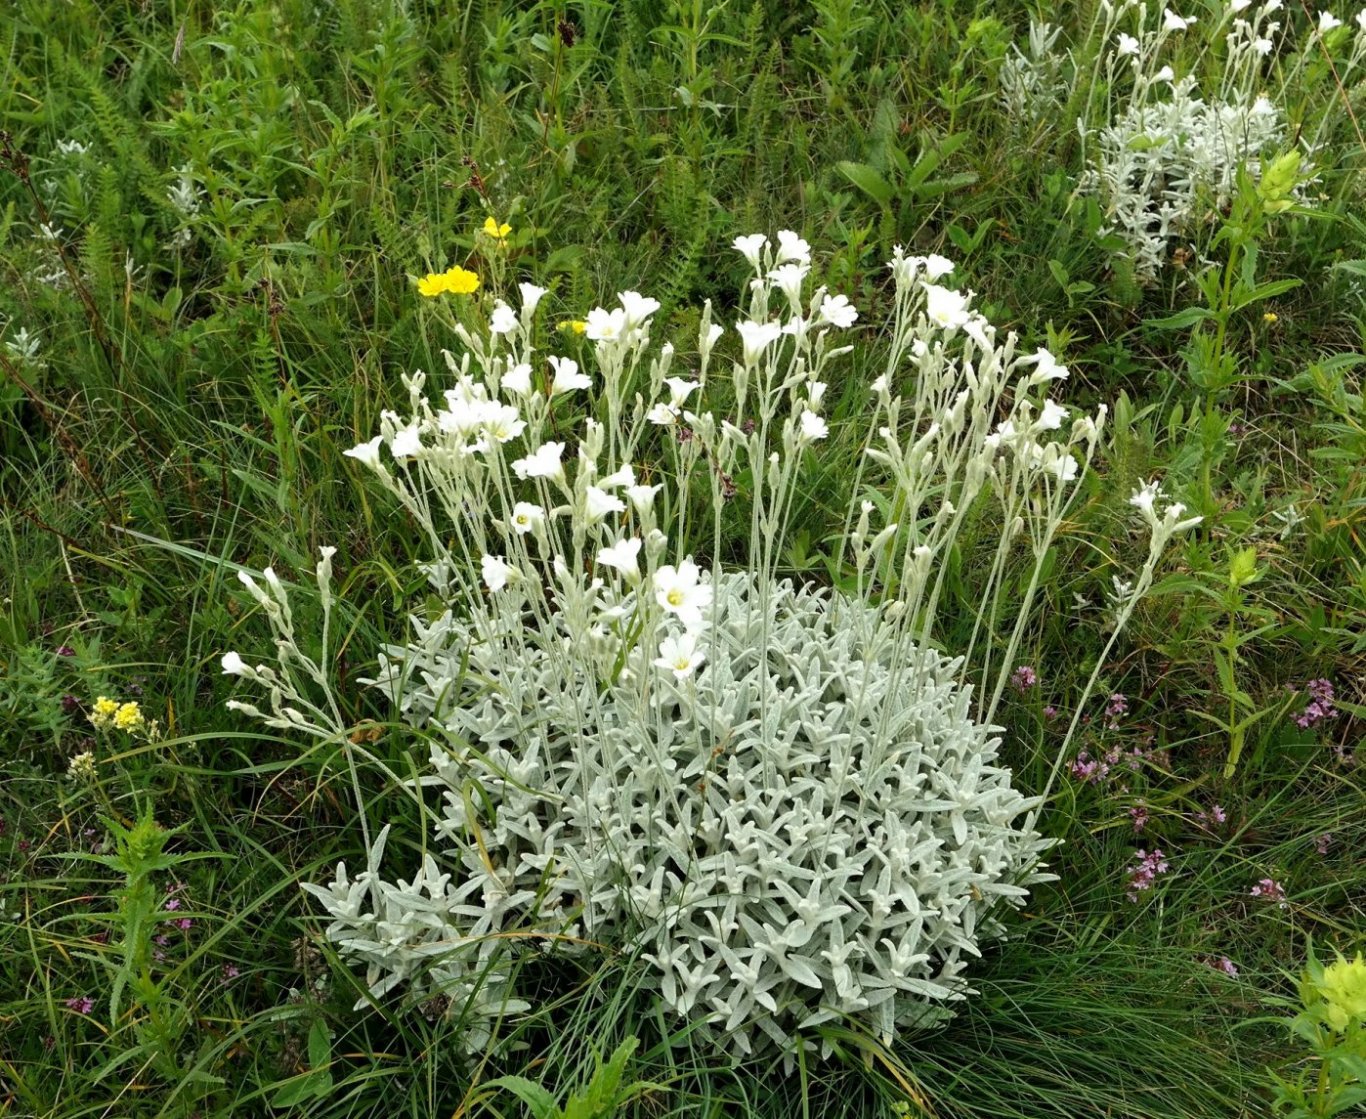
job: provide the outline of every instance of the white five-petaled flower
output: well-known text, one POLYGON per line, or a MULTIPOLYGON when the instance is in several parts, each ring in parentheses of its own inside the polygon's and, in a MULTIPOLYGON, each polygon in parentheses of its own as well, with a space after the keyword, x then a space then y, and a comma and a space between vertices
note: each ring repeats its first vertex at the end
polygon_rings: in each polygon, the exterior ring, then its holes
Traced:
POLYGON ((822 321, 840 329, 846 329, 852 326, 858 317, 858 311, 849 301, 847 297, 841 294, 827 295, 821 305, 819 313, 822 321))
POLYGON ((596 559, 600 565, 612 568, 621 572, 627 580, 634 583, 639 577, 637 560, 642 546, 640 538, 626 538, 618 541, 611 545, 600 550, 596 559))
POLYGON ((491 404, 483 408, 483 428, 489 437, 499 443, 506 443, 519 436, 526 427, 526 422, 521 419, 519 411, 515 406, 491 404))
POLYGON ((1362 33, 1366 33, 1366 8, 1364 8, 1356 14, 1355 19, 1362 33))
POLYGON ((931 281, 936 281, 953 272, 955 267, 954 263, 944 256, 932 253, 923 258, 923 266, 925 273, 931 281))
POLYGON ((1024 360, 1033 362, 1035 366, 1034 371, 1030 378, 1033 383, 1041 383, 1046 380, 1065 380, 1070 375, 1067 367, 1059 363, 1054 355, 1045 348, 1039 348, 1034 354, 1024 360))
POLYGON ((342 455, 354 458, 363 464, 372 467, 378 467, 380 463, 380 447, 383 441, 383 436, 375 436, 374 438, 344 451, 342 455))
POLYGON ((515 503, 510 520, 510 526, 517 534, 524 535, 536 529, 545 521, 545 511, 541 506, 524 501, 515 503))
POLYGON ((1229 5, 1230 11, 1235 14, 1243 11, 1251 5, 1252 0, 1230 0, 1229 5))
POLYGON ((657 402, 647 411, 646 416, 647 421, 653 424, 663 426, 675 423, 681 411, 664 402, 657 402))
POLYGON ((391 453, 395 459, 399 459, 414 456, 421 450, 421 444, 418 425, 414 423, 396 431, 390 441, 389 445, 391 453))
POLYGON ((1330 11, 1324 10, 1319 12, 1318 21, 1318 29, 1320 34, 1326 34, 1331 31, 1342 25, 1342 21, 1335 16, 1330 11))
POLYGON ((585 510, 589 521, 596 521, 614 512, 621 512, 625 510, 625 505, 621 499, 597 486, 589 485, 585 491, 585 510))
POLYGON ((774 283, 794 307, 800 303, 802 285, 811 268, 805 263, 790 261, 774 268, 768 275, 768 279, 774 283))
POLYGON ((970 316, 969 309, 969 297, 959 292, 938 285, 926 283, 924 287, 926 298, 926 315, 932 323, 944 328, 960 327, 966 324, 970 316))
POLYGON ((635 474, 632 466, 627 464, 600 480, 599 485, 604 489, 612 489, 631 486, 635 484, 635 474))
POLYGON ((1165 65, 1155 74, 1155 81, 1173 82, 1175 77, 1174 71, 1170 65, 1165 65))
POLYGON ((548 290, 527 282, 521 282, 518 287, 522 298, 522 304, 524 312, 529 315, 534 313, 539 303, 548 290))
POLYGON ((633 506, 642 514, 648 512, 653 506, 656 494, 663 488, 661 484, 650 485, 642 484, 634 484, 626 488, 627 496, 633 506))
POLYGON ((825 438, 828 434, 828 426, 825 420, 814 412, 806 409, 801 413, 799 423, 799 441, 803 443, 813 442, 825 438))
POLYGON ((782 328, 777 322, 765 322, 743 321, 736 324, 736 329, 741 338, 744 364, 749 365, 756 364, 770 345, 782 336, 782 328))
POLYGON ((625 316, 626 326, 631 327, 641 325, 655 312, 660 308, 660 302, 653 298, 644 296, 634 291, 618 292, 618 299, 625 316))
POLYGON ((1079 471, 1079 464, 1076 458, 1070 453, 1064 451, 1055 458, 1045 462, 1045 466, 1062 482, 1070 482, 1077 478, 1079 471))
POLYGON ((234 675, 240 675, 246 672, 247 668, 246 664, 238 653, 230 651, 224 654, 221 660, 223 674, 234 675))
POLYGON ((1067 408, 1058 404, 1050 399, 1045 399, 1037 425, 1040 430, 1058 430, 1069 413, 1067 408))
POLYGON ((561 442, 550 442, 543 445, 524 458, 514 461, 511 465, 516 476, 520 479, 544 477, 558 477, 563 475, 562 455, 565 445, 561 442))
POLYGON ((480 557, 481 568, 483 580, 488 589, 493 592, 498 592, 505 588, 512 577, 516 574, 516 570, 501 557, 484 554, 480 557))
POLYGON ((1120 56, 1135 55, 1139 54, 1139 40, 1133 36, 1121 32, 1118 36, 1118 43, 1117 52, 1120 56))
POLYGON ((701 387, 699 382, 676 377, 667 377, 664 382, 670 388, 670 396, 669 407, 673 409, 681 409, 686 403, 691 393, 701 387))
POLYGON ((506 302, 498 299, 490 316, 490 332, 494 334, 507 334, 517 329, 519 322, 517 315, 506 302))
POLYGON ((656 601, 668 613, 676 615, 687 630, 694 631, 701 628, 703 620, 703 611, 712 602, 712 588, 700 581, 700 570, 694 561, 686 559, 676 568, 671 565, 661 566, 652 577, 656 601))
POLYGON ((1168 31, 1186 31, 1196 20, 1195 16, 1182 17, 1177 15, 1169 9, 1164 9, 1163 18, 1163 28, 1168 31))
POLYGON ((762 266, 762 251, 768 244, 768 239, 762 232, 749 235, 736 237, 732 244, 733 248, 742 253, 753 268, 758 271, 762 266))
POLYGON ((697 648, 696 634, 686 631, 682 634, 666 636, 660 643, 658 656, 653 663, 664 670, 672 671, 676 679, 681 680, 691 675, 705 661, 705 652, 697 648))
POLYGON ((778 247, 775 259, 775 264, 780 264, 787 261, 794 261, 804 264, 809 264, 811 257, 810 244, 794 232, 789 230, 780 230, 777 235, 778 239, 778 247))
POLYGON ((555 371, 549 394, 553 397, 567 392, 591 388, 591 380, 588 375, 580 371, 576 361, 552 355, 547 360, 555 371))
POLYGON ((499 386, 505 391, 524 397, 529 396, 532 390, 532 369, 530 364, 523 362, 515 365, 503 374, 499 386))
POLYGON ((589 311, 586 319, 585 334, 588 339, 595 341, 616 341, 620 340, 626 328, 626 311, 620 308, 610 311, 599 307, 589 311))

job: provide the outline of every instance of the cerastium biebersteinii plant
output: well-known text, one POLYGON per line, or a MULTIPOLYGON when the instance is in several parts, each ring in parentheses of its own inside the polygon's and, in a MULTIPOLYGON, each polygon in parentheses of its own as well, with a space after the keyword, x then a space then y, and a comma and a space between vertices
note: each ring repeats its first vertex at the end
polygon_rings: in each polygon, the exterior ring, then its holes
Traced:
MULTIPOLYGON (((1040 872, 1046 842, 1032 827, 1040 800, 1023 797, 997 759, 996 713, 1047 551, 1095 451, 1104 414, 1076 419, 1045 393, 1068 373, 1047 350, 1023 354, 973 309, 971 296, 942 285, 952 263, 893 252, 894 307, 884 373, 875 380, 841 561, 852 574, 852 594, 777 577, 802 461, 827 439, 824 378, 850 347, 840 341, 859 316, 843 296, 808 290, 809 246, 787 231, 735 241, 753 269, 733 357, 717 360, 722 328, 704 308, 694 369, 681 370, 672 345, 652 346, 654 300, 629 291, 585 319, 596 371, 537 351, 539 287, 522 283, 519 310, 497 300, 486 332, 457 328, 462 352, 446 356, 453 380, 434 407, 423 372, 407 377, 408 414, 384 413, 380 435, 349 451, 424 530, 433 555, 423 571, 448 608, 436 618, 412 616, 409 640, 383 649, 375 679, 406 720, 431 735, 430 769, 416 784, 437 794, 436 848, 406 880, 381 877, 387 828, 370 842, 365 869, 307 888, 331 915, 328 936, 359 965, 376 997, 407 981, 454 996, 488 1027, 469 1034, 472 1046, 487 1045, 498 1016, 523 1009, 508 961, 514 945, 580 950, 592 943, 639 954, 647 987, 669 1010, 745 1050, 813 1042, 811 1026, 843 1019, 890 1040, 898 1026, 934 1020, 967 992, 965 969, 1040 872), (946 657, 931 647, 949 547, 984 502, 1003 526, 966 656, 946 657), (993 633, 1010 557, 1021 548, 1034 558, 1034 577, 1004 643, 993 633), (751 525, 746 567, 720 563, 723 504, 747 499, 751 525), (707 562, 682 553, 674 541, 711 535, 707 562)), ((278 666, 252 664, 229 652, 223 667, 266 690, 269 711, 233 704, 274 726, 339 739, 347 733, 328 684, 326 635, 317 661, 299 651, 284 585, 269 569, 263 586, 243 577, 277 632, 278 666)), ((1134 499, 1153 528, 1152 554, 1121 612, 1126 619, 1169 535, 1190 525, 1149 486, 1134 499)), ((316 571, 325 611, 331 606, 329 549, 316 571)))

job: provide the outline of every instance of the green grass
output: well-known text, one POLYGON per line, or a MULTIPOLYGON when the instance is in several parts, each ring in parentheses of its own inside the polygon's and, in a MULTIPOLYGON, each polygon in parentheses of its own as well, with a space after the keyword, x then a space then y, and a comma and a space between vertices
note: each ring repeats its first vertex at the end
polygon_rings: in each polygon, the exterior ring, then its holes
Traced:
MULTIPOLYGON (((0 173, 0 343, 24 327, 42 337, 38 362, 0 354, 0 1116, 523 1115, 523 1103, 488 1083, 516 1073, 564 1096, 628 1036, 641 1040, 626 1077, 656 1082, 623 1115, 792 1115, 1202 1118, 1267 1114, 1266 1066, 1294 1067, 1292 1039, 1263 1019, 1314 941, 1349 950, 1366 936, 1363 771, 1337 759, 1360 741, 1366 700, 1366 417, 1356 356, 1366 343, 1360 80, 1307 75, 1292 110, 1309 128, 1332 113, 1317 218, 1275 221, 1260 246, 1259 279, 1301 277, 1304 285, 1234 318, 1230 339, 1244 378, 1213 393, 1193 386, 1182 353, 1190 335, 1151 324, 1199 300, 1179 270, 1142 292, 1113 271, 1071 184, 1080 167, 1072 103, 1029 132, 1011 127, 995 101, 1005 46, 1027 32, 1019 6, 999 3, 550 3, 245 0, 222 4, 16 0, 0 30, 0 116, 31 177, 0 173), (1042 788, 1062 734, 1043 706, 1068 707, 1101 655, 1105 590, 1142 558, 1123 499, 1153 475, 1207 520, 1165 561, 1162 580, 1100 670, 1103 693, 1081 742, 1090 752, 1160 746, 1161 760, 1102 788, 1064 779, 1042 822, 1058 838, 1054 874, 973 973, 979 992, 946 1027, 906 1038, 890 1053, 848 1034, 831 1062, 782 1069, 691 1046, 685 1024, 651 1015, 634 993, 632 961, 525 962, 538 1008, 488 1061, 463 1056, 461 1009, 393 999, 353 1012, 365 984, 336 957, 299 885, 361 855, 342 751, 269 735, 227 711, 221 652, 264 647, 268 631, 237 594, 235 565, 306 573, 320 544, 338 546, 341 690, 348 718, 379 730, 360 775, 371 821, 395 821, 394 846, 420 848, 421 818, 393 781, 423 763, 425 745, 356 681, 424 595, 418 534, 343 456, 403 394, 400 371, 443 371, 453 312, 419 300, 408 278, 464 262, 507 290, 520 278, 546 285, 552 318, 569 318, 629 287, 661 299, 660 320, 685 337, 704 298, 732 321, 742 268, 727 246, 737 233, 800 230, 829 282, 878 322, 888 298, 878 271, 894 242, 945 253, 1022 346, 1053 345, 1073 369, 1066 402, 1120 401, 1099 467, 1049 561, 1040 618, 1021 656, 1042 682, 1004 707, 1008 756, 1025 788, 1042 788), (155 890, 182 881, 187 930, 166 926, 159 1009, 109 1010, 121 958, 123 870, 73 856, 111 853, 111 825, 147 812, 176 832, 155 890), (93 734, 82 712, 99 694, 139 699, 167 732, 155 746, 101 736, 95 786, 65 777, 93 734), (1251 710, 1267 709, 1227 779, 1229 688, 1216 663, 1231 627, 1243 636, 1232 673, 1251 710), (1294 726, 1285 689, 1322 676, 1337 685, 1340 716, 1308 730, 1294 726), (1124 887, 1135 846, 1166 850, 1174 870, 1132 904, 1124 887), (188 163, 202 191, 200 216, 184 246, 167 192, 188 163), (56 260, 38 232, 43 210, 62 231, 64 286, 43 282, 56 260), (1254 548, 1259 579, 1231 593, 1231 557, 1254 548), (474 235, 488 213, 514 226, 504 253, 474 235), (1248 895, 1263 876, 1286 884, 1284 910, 1248 895), (1099 711, 1112 691, 1128 696, 1129 711, 1111 731, 1099 711), (1228 822, 1202 829, 1191 816, 1218 803, 1228 822), (1141 797, 1151 817, 1138 837, 1128 812, 1141 797), (1224 955, 1238 963, 1236 980, 1209 966, 1224 955)), ((845 503, 866 374, 861 352, 831 391, 833 440, 810 476, 785 566, 819 580, 845 503)), ((1080 53, 1092 5, 1044 5, 1080 53)), ((966 639, 973 617, 954 575, 945 644, 966 639)), ((956 557, 966 573, 995 545, 987 524, 956 557)))

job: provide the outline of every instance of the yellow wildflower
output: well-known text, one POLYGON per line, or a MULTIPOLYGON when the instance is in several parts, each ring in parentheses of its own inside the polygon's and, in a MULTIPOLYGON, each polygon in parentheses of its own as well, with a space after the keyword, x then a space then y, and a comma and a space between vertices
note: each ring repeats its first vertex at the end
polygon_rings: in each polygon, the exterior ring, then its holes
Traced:
POLYGON ((1324 1002, 1324 1019, 1329 1027, 1338 1033, 1345 1032, 1350 1022, 1366 1022, 1366 961, 1359 952, 1353 960, 1339 958, 1336 962, 1324 968, 1321 977, 1316 984, 1324 1002))
POLYGON ((1264 322, 1268 324, 1272 324, 1278 321, 1278 316, 1275 312, 1267 311, 1262 316, 1264 322))
POLYGON ((113 723, 118 729, 131 733, 143 727, 145 720, 139 705, 136 701, 129 701, 119 706, 113 717, 113 723))
POLYGON ((585 320, 563 320, 558 325, 558 329, 565 331, 570 331, 577 334, 584 334, 586 330, 587 324, 585 320))
POLYGON ((111 724, 120 707, 117 701, 101 695, 96 701, 88 717, 91 723, 98 729, 104 729, 111 724))
POLYGON ((461 295, 471 294, 479 288, 480 280, 477 274, 458 266, 454 266, 443 273, 431 273, 417 282, 420 295, 431 298, 446 293, 461 295))
POLYGON ((490 216, 485 219, 483 227, 483 231, 486 235, 495 240, 500 241, 504 240, 511 231, 511 225, 506 223, 500 224, 494 217, 490 216))

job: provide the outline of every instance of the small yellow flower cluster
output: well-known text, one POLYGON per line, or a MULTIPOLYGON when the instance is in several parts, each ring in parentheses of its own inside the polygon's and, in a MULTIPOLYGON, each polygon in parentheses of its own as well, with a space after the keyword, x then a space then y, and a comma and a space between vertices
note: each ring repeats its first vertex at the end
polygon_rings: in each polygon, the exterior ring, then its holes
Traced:
POLYGON ((98 729, 107 729, 112 727, 130 734, 148 729, 148 725, 137 701, 120 702, 101 695, 96 701, 88 717, 91 723, 98 729))
POLYGON ((1327 1025, 1336 1032, 1343 1033, 1353 1021, 1359 1025, 1366 1022, 1366 960, 1359 951, 1355 958, 1350 960, 1340 958, 1323 969, 1322 975, 1315 984, 1324 1003, 1324 1019, 1327 1025))
POLYGON ((96 701, 89 716, 90 722, 98 729, 105 729, 112 725, 115 716, 119 709, 119 702, 104 696, 100 696, 96 701))
POLYGON ((585 333, 587 326, 586 320, 564 320, 559 323, 558 327, 561 331, 570 332, 581 335, 585 333))
POLYGON ((491 238, 497 241, 504 241, 511 230, 510 224, 504 223, 500 224, 493 216, 486 218, 483 227, 483 232, 491 238))
POLYGON ((477 291, 481 283, 478 274, 458 266, 454 266, 445 272, 429 274, 418 282, 418 290, 421 295, 431 298, 446 294, 468 295, 477 291))

